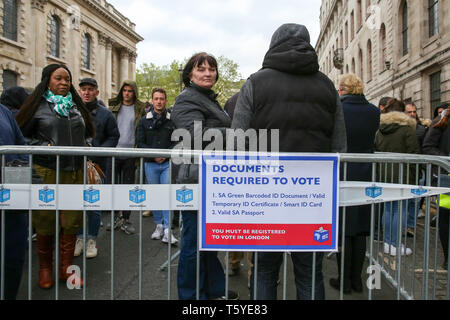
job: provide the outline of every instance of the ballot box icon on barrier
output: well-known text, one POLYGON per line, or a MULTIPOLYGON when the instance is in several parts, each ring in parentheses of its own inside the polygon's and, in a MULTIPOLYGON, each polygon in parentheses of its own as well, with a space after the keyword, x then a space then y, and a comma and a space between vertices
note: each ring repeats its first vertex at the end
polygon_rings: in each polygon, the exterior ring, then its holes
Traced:
POLYGON ((84 201, 91 203, 94 203, 100 200, 100 191, 92 187, 88 188, 90 189, 84 190, 84 201))
POLYGON ((322 228, 324 227, 320 227, 319 229, 314 231, 314 240, 320 242, 324 242, 328 240, 329 238, 329 231, 324 229, 322 228))
POLYGON ((182 188, 177 190, 176 193, 176 197, 177 201, 184 203, 185 203, 189 202, 193 200, 193 190, 191 189, 187 189, 184 185, 182 188))
POLYGON ((0 202, 4 202, 10 200, 10 189, 7 189, 2 186, 1 188, 0 186, 0 202))
POLYGON ((366 195, 372 198, 375 198, 379 197, 382 193, 382 189, 381 187, 377 187, 374 185, 371 187, 369 187, 365 188, 365 191, 366 195))
POLYGON ((146 200, 146 194, 145 190, 138 188, 140 187, 135 187, 135 189, 129 190, 129 200, 135 203, 140 203, 146 200))
POLYGON ((42 189, 39 190, 39 200, 43 202, 48 203, 54 200, 55 200, 55 192, 53 189, 49 189, 47 186, 42 189))
POLYGON ((428 191, 421 186, 419 188, 411 189, 411 193, 413 193, 415 195, 419 196, 424 194, 428 191))

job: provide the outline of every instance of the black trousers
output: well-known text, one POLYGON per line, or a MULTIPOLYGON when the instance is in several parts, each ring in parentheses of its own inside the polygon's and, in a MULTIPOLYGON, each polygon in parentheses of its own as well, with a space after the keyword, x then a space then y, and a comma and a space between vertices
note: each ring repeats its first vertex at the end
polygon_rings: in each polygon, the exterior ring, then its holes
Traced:
MULTIPOLYGON (((15 300, 17 295, 21 280, 27 247, 28 225, 27 216, 27 212, 23 211, 5 211, 5 235, 2 235, 0 231, 0 256, 1 254, 2 240, 3 236, 5 240, 5 258, 4 293, 5 300, 15 300)), ((1 283, 2 275, 0 269, 0 285, 1 283)), ((0 229, 1 231, 1 218, 0 220, 0 229)))
MULTIPOLYGON (((361 278, 362 271, 365 258, 366 246, 366 237, 360 235, 358 236, 351 236, 345 237, 344 269, 344 287, 350 286, 352 284, 360 287, 362 281, 361 278)), ((341 274, 341 259, 342 255, 340 251, 337 254, 337 262, 339 278, 341 274)))
MULTIPOLYGON (((136 158, 115 158, 114 181, 115 184, 135 184, 135 164, 136 158)), ((112 159, 108 159, 107 164, 107 184, 112 184, 112 159)), ((122 211, 123 218, 128 220, 132 211, 122 211)))
POLYGON ((445 209, 447 208, 440 207, 439 210, 439 224, 438 222, 439 230, 439 235, 440 241, 442 246, 445 259, 445 261, 448 261, 448 249, 449 249, 448 245, 449 237, 449 227, 450 209, 445 209))

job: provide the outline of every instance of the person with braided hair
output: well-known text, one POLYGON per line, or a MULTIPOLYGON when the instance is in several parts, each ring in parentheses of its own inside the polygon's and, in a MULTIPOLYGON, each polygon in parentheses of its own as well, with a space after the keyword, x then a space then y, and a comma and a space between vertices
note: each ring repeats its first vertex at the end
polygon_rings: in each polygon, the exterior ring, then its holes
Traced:
MULTIPOLYGON (((23 104, 15 117, 29 145, 42 146, 86 146, 86 139, 95 136, 95 130, 89 112, 72 84, 72 75, 66 66, 58 64, 49 64, 42 71, 41 81, 23 104)), ((59 231, 59 277, 60 281, 66 281, 71 275, 67 273, 67 268, 72 265, 77 231, 82 225, 82 211, 59 211, 60 230, 56 230, 56 216, 54 211, 40 210, 33 213, 32 222, 37 234, 37 248, 39 259, 39 287, 46 289, 53 286, 53 246, 55 233, 59 231)), ((83 158, 79 156, 61 156, 59 164, 59 181, 56 181, 56 157, 47 155, 35 155, 33 159, 33 167, 46 184, 83 184, 83 158)), ((71 277, 72 281, 82 280, 71 277)))

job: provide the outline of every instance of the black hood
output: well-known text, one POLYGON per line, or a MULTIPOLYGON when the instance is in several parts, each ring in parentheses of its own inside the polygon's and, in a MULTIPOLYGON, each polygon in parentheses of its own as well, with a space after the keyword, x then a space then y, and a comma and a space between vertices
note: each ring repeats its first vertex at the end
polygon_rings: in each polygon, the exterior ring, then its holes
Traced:
POLYGON ((19 109, 27 97, 28 97, 29 93, 27 90, 22 87, 11 87, 9 88, 4 90, 0 98, 0 103, 7 107, 11 110, 15 109, 19 109))
POLYGON ((263 68, 269 68, 292 74, 311 74, 316 73, 319 69, 318 58, 314 48, 309 44, 310 39, 308 30, 303 25, 293 24, 284 24, 276 30, 272 37, 270 48, 264 57, 263 68))

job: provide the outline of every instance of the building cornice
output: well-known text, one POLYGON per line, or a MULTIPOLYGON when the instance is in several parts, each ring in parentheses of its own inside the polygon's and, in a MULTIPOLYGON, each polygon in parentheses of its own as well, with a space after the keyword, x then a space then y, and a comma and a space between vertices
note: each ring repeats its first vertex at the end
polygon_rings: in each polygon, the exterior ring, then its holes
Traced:
MULTIPOLYGON (((441 57, 449 52, 450 52, 450 46, 448 46, 448 47, 435 53, 429 58, 419 62, 417 64, 407 68, 408 69, 403 72, 402 73, 400 69, 394 77, 394 81, 404 81, 406 77, 408 77, 412 71, 413 72, 422 71, 422 70, 427 68, 431 65, 436 62, 441 62, 442 64, 442 60, 437 60, 441 57)), ((449 59, 449 57, 448 56, 445 60, 449 59)))
POLYGON ((125 17, 110 4, 104 0, 104 3, 108 6, 109 10, 103 5, 101 0, 77 0, 77 1, 86 5, 91 9, 97 13, 102 17, 123 31, 133 39, 137 42, 143 41, 145 39, 132 29, 134 25, 130 20, 125 17), (126 25, 128 21, 129 25, 126 25))
POLYGON ((43 12, 46 4, 47 4, 48 0, 31 0, 31 4, 32 8, 37 9, 43 12))
POLYGON ((325 22, 324 27, 321 31, 319 35, 319 37, 316 43, 316 51, 319 46, 321 42, 325 32, 326 31, 332 15, 335 9, 338 0, 333 0, 325 22))

